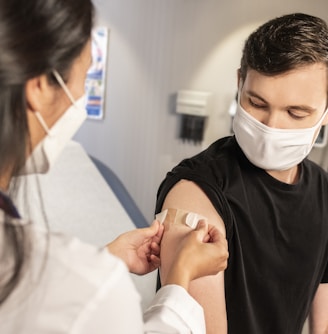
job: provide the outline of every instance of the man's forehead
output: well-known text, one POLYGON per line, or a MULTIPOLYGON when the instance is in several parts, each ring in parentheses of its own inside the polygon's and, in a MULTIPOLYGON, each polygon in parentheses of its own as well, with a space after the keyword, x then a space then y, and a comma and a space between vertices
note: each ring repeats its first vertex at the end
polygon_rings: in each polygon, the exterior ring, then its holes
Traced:
POLYGON ((322 104, 327 102, 328 73, 325 65, 320 63, 309 66, 296 69, 280 74, 270 76, 251 69, 247 71, 247 75, 244 82, 242 83, 243 91, 255 97, 258 97, 269 103, 280 103, 285 106, 293 105, 304 106, 315 109, 322 109, 322 104))

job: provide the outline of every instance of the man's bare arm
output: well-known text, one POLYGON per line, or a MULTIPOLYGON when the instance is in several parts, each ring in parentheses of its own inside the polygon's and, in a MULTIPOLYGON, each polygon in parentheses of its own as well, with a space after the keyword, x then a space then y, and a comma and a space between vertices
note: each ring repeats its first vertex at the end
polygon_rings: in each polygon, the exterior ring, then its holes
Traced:
POLYGON ((328 334, 328 283, 320 284, 316 293, 312 306, 309 319, 310 321, 310 334, 328 334))
MULTIPOLYGON (((222 272, 215 276, 208 276, 192 281, 190 285, 189 292, 204 308, 207 334, 220 334, 227 333, 227 325, 224 286, 224 275, 222 272)), ((216 226, 225 236, 225 227, 221 218, 204 192, 193 182, 182 180, 174 186, 168 194, 164 202, 162 210, 169 209, 178 209, 199 214, 200 215, 206 217, 209 223, 216 226)), ((180 224, 174 224, 166 225, 164 234, 161 245, 161 267, 160 272, 162 278, 165 278, 171 265, 174 250, 183 236, 190 231, 190 227, 182 223, 180 224)))

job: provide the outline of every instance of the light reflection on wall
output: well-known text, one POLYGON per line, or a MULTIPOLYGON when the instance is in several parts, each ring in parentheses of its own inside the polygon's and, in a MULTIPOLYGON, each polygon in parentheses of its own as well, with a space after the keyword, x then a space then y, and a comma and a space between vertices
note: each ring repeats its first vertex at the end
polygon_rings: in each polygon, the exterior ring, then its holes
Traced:
POLYGON ((207 127, 204 139, 203 146, 206 147, 214 141, 221 137, 229 134, 230 117, 228 113, 229 106, 234 98, 237 90, 237 69, 239 68, 242 49, 245 41, 249 34, 257 28, 263 22, 254 22, 236 30, 232 33, 226 36, 208 56, 196 71, 191 86, 194 89, 212 90, 214 94, 214 106, 212 114, 209 118, 207 127), (214 91, 212 87, 216 87, 214 91))

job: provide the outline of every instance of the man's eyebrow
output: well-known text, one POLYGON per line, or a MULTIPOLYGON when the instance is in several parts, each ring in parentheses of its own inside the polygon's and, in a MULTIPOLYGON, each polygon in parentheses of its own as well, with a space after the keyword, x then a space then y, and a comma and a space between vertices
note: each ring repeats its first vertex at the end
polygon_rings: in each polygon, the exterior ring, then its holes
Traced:
MULTIPOLYGON (((286 109, 291 109, 303 111, 308 112, 313 112, 317 110, 316 108, 306 105, 289 105, 291 106, 286 106, 286 109)), ((245 92, 250 96, 258 99, 262 101, 263 103, 268 104, 269 104, 264 98, 260 96, 256 93, 250 90, 249 90, 245 92)))

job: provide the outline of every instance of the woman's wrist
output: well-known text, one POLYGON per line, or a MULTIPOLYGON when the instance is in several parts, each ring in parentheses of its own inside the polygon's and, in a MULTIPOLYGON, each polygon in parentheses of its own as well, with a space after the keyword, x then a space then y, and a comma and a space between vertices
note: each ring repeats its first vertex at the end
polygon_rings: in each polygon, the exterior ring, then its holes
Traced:
POLYGON ((116 241, 118 239, 116 239, 110 243, 106 245, 107 250, 113 255, 117 257, 118 257, 125 262, 126 262, 123 256, 122 255, 124 254, 119 246, 116 241))
POLYGON ((172 265, 171 269, 165 279, 162 283, 162 285, 168 285, 173 284, 178 285, 182 287, 186 290, 188 291, 189 287, 190 279, 190 275, 188 271, 181 263, 177 262, 172 265))

